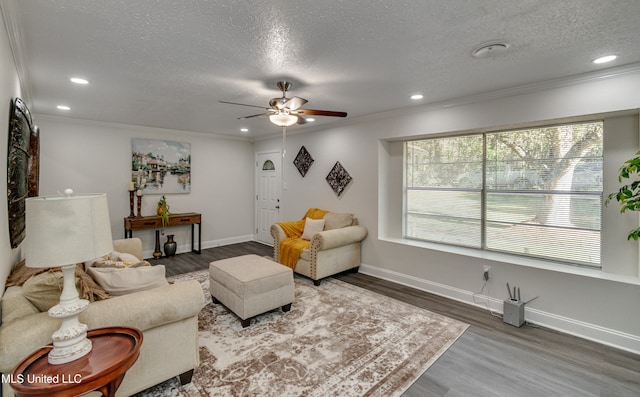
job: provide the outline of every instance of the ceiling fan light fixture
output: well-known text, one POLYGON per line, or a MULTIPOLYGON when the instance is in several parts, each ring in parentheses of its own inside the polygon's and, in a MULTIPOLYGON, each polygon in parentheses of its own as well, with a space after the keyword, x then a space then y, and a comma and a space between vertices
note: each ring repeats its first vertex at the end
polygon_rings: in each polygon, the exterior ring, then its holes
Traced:
POLYGON ((274 124, 281 127, 288 127, 293 125, 298 122, 298 117, 290 114, 284 113, 276 113, 269 116, 269 120, 274 124))
POLYGON ((283 97, 281 98, 272 98, 269 103, 270 107, 274 108, 275 109, 282 110, 286 101, 287 101, 287 98, 283 97))
POLYGON ((282 91, 282 97, 278 98, 272 98, 269 102, 269 107, 265 107, 240 103, 224 101, 218 101, 221 103, 260 108, 267 110, 267 112, 237 118, 241 120, 255 117, 268 116, 271 123, 277 126, 284 127, 288 127, 297 124, 302 125, 314 121, 314 118, 305 116, 310 116, 347 117, 346 112, 311 109, 300 108, 308 102, 305 98, 294 96, 290 98, 285 97, 287 90, 291 87, 291 83, 282 81, 277 85, 282 91))

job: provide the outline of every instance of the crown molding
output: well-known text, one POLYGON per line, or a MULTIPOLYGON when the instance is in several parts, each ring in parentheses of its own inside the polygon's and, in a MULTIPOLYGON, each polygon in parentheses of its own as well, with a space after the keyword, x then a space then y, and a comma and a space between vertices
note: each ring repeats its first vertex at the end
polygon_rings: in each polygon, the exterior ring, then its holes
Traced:
POLYGON ((22 98, 27 104, 29 108, 33 108, 29 74, 27 66, 28 62, 26 52, 24 45, 24 37, 19 20, 19 11, 18 0, 0 0, 0 8, 2 14, 15 64, 22 91, 22 98))
MULTIPOLYGON (((399 117, 452 107, 464 106, 476 103, 494 100, 560 88, 580 85, 603 80, 640 74, 640 62, 611 68, 555 79, 476 94, 434 102, 357 117, 347 119, 340 122, 340 127, 348 126, 365 122, 377 121, 394 117, 399 117)), ((304 131, 305 133, 339 127, 332 123, 325 128, 320 126, 304 131)))
POLYGON ((147 132, 154 134, 163 133, 170 135, 187 135, 210 139, 218 139, 234 141, 252 142, 253 138, 246 136, 236 136, 225 134, 213 133, 198 131, 179 130, 136 124, 128 124, 105 121, 85 119, 70 117, 32 113, 33 120, 39 120, 45 122, 49 120, 53 122, 69 124, 72 125, 95 126, 128 132, 134 131, 147 132))
POLYGON ((439 108, 464 105, 484 101, 497 99, 543 91, 572 86, 580 85, 602 80, 640 74, 640 62, 621 66, 599 70, 594 72, 590 72, 554 79, 497 90, 440 102, 435 102, 426 106, 428 107, 439 108))

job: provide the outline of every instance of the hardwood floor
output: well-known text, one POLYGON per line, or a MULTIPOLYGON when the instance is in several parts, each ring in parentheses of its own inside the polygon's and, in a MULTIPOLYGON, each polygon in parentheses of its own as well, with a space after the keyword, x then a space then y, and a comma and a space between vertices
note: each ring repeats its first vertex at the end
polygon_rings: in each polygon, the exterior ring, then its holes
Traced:
POLYGON ((190 253, 182 253, 177 255, 173 258, 147 259, 151 264, 164 264, 166 269, 166 275, 171 276, 201 270, 208 269, 211 262, 214 261, 242 255, 253 254, 264 256, 273 256, 273 248, 269 246, 256 242, 245 242, 247 243, 232 244, 214 248, 207 249, 203 249, 201 254, 190 253))
MULTIPOLYGON (((640 396, 640 356, 551 330, 526 324, 519 328, 506 324, 499 318, 485 310, 381 279, 358 273, 345 273, 334 277, 341 280, 361 287, 470 324, 468 330, 402 395, 406 397, 443 396, 492 396, 526 397, 535 396, 640 396)), ((171 259, 149 260, 154 264, 165 264, 169 276, 208 268, 211 261, 247 254, 272 255, 272 247, 255 242, 248 242, 203 250, 201 255, 190 253, 180 254, 171 259)))

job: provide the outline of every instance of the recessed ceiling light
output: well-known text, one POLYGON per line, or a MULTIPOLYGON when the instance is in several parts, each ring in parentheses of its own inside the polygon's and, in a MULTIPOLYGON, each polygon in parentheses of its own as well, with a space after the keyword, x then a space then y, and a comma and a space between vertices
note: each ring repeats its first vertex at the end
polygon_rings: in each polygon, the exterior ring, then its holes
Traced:
POLYGON ((89 83, 89 81, 85 79, 77 77, 73 77, 69 79, 71 80, 70 81, 76 84, 85 85, 89 83))
POLYGON ((69 106, 63 105, 59 105, 58 104, 57 109, 67 111, 71 109, 69 106))
POLYGON ((314 122, 315 120, 315 118, 306 118, 305 120, 308 122, 314 122))
POLYGON ((421 94, 415 94, 410 97, 412 100, 416 100, 423 99, 424 96, 421 94))
POLYGON ((247 128, 241 128, 240 131, 243 132, 247 132, 250 130, 247 128))
POLYGON ((594 60, 593 61, 594 64, 598 64, 607 63, 612 61, 616 59, 618 57, 615 55, 607 55, 609 56, 604 56, 596 59, 594 60))

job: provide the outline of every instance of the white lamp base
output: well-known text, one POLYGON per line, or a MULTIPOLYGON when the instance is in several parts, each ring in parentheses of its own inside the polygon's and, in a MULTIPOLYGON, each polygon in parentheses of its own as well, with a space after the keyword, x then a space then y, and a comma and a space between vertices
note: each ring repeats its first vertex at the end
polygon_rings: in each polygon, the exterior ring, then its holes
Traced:
POLYGON ((61 364, 73 361, 82 357, 89 353, 92 348, 92 343, 87 337, 87 326, 79 322, 78 315, 88 308, 89 302, 86 300, 80 299, 75 285, 75 272, 76 264, 62 266, 64 285, 59 304, 51 308, 48 312, 50 317, 62 319, 61 327, 52 335, 53 345, 53 349, 49 352, 48 361, 51 364, 61 364))

